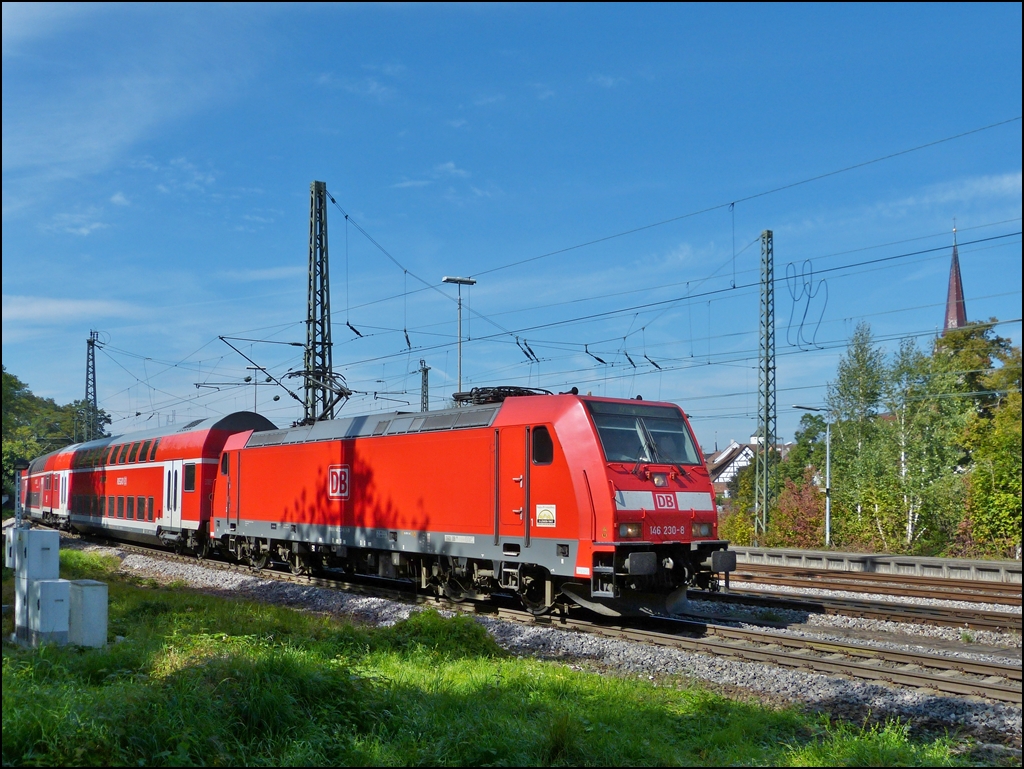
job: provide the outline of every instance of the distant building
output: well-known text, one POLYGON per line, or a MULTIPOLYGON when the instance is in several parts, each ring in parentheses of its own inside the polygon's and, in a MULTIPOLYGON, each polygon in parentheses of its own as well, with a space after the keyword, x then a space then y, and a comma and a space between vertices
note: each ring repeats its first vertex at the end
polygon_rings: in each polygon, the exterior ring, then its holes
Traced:
POLYGON ((967 324, 964 298, 956 238, 956 229, 954 226, 953 233, 954 242, 953 246, 950 272, 949 277, 943 334, 950 329, 961 328, 967 324))
MULTIPOLYGON (((761 438, 757 436, 751 436, 749 443, 739 444, 734 440, 724 449, 705 456, 710 476, 716 495, 728 499, 730 495, 729 486, 737 474, 744 468, 753 463, 756 453, 762 442, 761 438)), ((795 443, 777 443, 775 447, 781 459, 785 459, 795 443)))
POLYGON ((753 462, 757 446, 756 443, 740 444, 733 440, 723 451, 717 452, 707 459, 708 470, 717 496, 728 498, 730 495, 729 484, 742 469, 753 462))

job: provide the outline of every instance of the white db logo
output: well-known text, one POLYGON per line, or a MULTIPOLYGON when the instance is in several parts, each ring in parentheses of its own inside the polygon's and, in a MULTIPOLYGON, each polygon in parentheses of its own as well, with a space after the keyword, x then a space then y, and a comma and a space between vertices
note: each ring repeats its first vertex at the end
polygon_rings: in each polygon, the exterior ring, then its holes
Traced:
POLYGON ((350 466, 340 465, 328 467, 328 497, 331 499, 348 499, 350 494, 350 466))
POLYGON ((674 493, 660 493, 656 492, 654 495, 655 499, 655 508, 661 510, 676 510, 676 499, 674 493))

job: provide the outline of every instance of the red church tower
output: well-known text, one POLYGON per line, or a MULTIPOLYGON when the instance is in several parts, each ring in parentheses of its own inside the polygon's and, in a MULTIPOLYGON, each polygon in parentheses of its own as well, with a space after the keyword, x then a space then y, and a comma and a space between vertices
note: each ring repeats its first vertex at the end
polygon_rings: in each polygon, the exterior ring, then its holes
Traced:
POLYGON ((956 238, 956 227, 953 230, 954 240, 948 286, 944 328, 943 333, 948 330, 962 327, 967 325, 964 299, 956 238))

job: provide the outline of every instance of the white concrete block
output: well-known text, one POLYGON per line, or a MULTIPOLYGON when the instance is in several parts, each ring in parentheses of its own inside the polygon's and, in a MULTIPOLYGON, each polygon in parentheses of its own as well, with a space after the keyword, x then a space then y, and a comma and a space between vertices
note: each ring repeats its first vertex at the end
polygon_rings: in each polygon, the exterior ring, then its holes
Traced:
POLYGON ((89 647, 102 648, 106 646, 107 640, 108 606, 108 588, 105 583, 93 580, 72 580, 70 584, 70 592, 68 638, 70 644, 89 647))
POLYGON ((16 577, 30 582, 36 580, 54 580, 59 578, 59 532, 51 530, 29 529, 20 529, 15 531, 15 539, 17 550, 15 558, 17 568, 16 577))
POLYGON ((70 581, 61 579, 33 580, 28 583, 28 633, 30 642, 33 646, 46 642, 62 645, 67 643, 70 601, 70 581))

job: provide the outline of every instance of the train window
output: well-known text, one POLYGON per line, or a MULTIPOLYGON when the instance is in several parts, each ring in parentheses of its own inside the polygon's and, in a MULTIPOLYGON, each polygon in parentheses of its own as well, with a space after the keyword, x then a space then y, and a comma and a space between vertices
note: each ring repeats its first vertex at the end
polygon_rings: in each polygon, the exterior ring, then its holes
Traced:
POLYGON ((44 490, 50 490, 51 488, 51 479, 50 475, 46 475, 44 478, 44 490))
POLYGON ((183 477, 184 491, 191 492, 195 490, 196 474, 196 465, 193 463, 184 464, 183 473, 183 477))
POLYGON ((690 433, 681 413, 675 408, 637 403, 612 403, 588 400, 587 404, 596 425, 608 462, 636 462, 640 461, 679 464, 699 465, 701 461, 690 433))
POLYGON ((134 519, 135 515, 135 497, 127 497, 126 504, 126 519, 134 519))
POLYGON ((117 459, 117 464, 124 464, 126 460, 128 452, 132 444, 124 444, 122 447, 117 459))
POLYGON ((106 514, 109 519, 115 516, 115 496, 107 496, 107 512, 106 514))
POLYGON ((148 458, 151 441, 145 441, 142 446, 139 456, 139 461, 147 461, 148 458))
POLYGON ((145 520, 145 511, 146 509, 145 505, 146 499, 142 496, 137 497, 137 516, 138 520, 145 520))
POLYGON ((222 455, 220 471, 222 475, 228 475, 229 471, 229 456, 226 452, 222 455))
POLYGON ((166 494, 165 508, 170 511, 171 507, 171 472, 169 469, 166 473, 166 482, 165 486, 166 494))
POLYGON ((129 463, 135 462, 138 454, 139 447, 139 443, 132 443, 131 446, 129 455, 128 460, 129 463))
POLYGON ((553 447, 553 442, 547 427, 542 426, 533 428, 532 433, 532 459, 534 464, 539 465, 552 464, 554 452, 553 447))
POLYGON ((117 498, 117 518, 124 518, 125 499, 122 495, 117 498))
POLYGON ((148 497, 148 502, 147 521, 154 521, 154 497, 148 497))
POLYGON ((154 462, 156 458, 157 448, 161 440, 158 437, 153 443, 150 453, 149 460, 154 462))
POLYGON ((118 448, 117 446, 112 446, 109 450, 105 458, 105 464, 114 464, 116 459, 116 455, 118 448))

